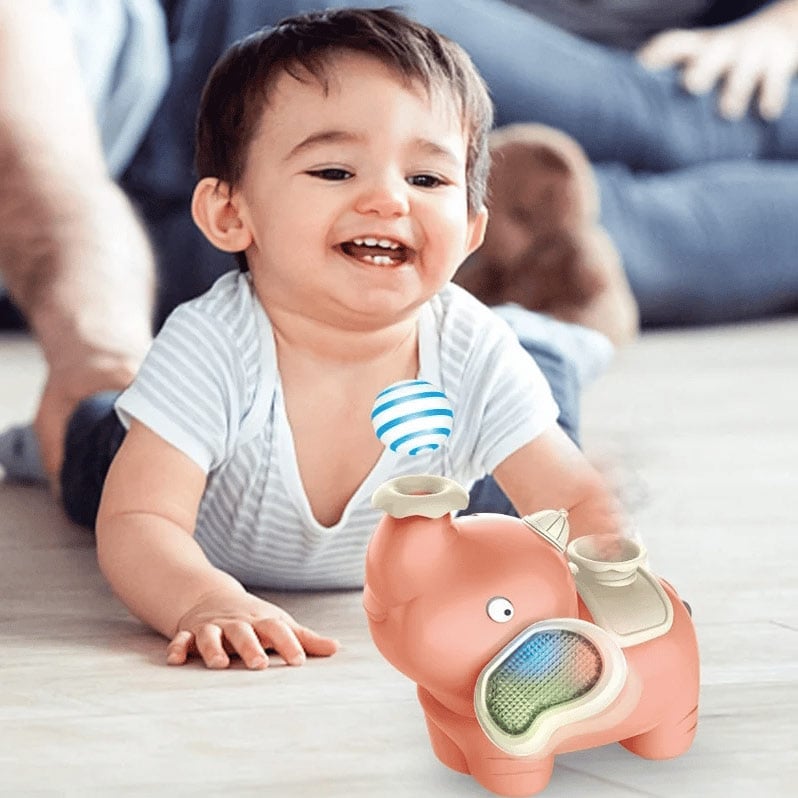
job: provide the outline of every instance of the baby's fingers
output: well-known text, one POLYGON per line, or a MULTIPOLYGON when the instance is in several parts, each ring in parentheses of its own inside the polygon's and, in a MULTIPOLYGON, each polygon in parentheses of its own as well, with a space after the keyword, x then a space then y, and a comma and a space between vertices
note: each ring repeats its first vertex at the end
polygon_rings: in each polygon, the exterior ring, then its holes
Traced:
POLYGON ((213 669, 223 669, 229 666, 230 660, 224 648, 222 629, 216 624, 203 624, 196 633, 196 647, 206 666, 213 669))
POLYGON ((258 622, 255 626, 258 636, 268 647, 272 648, 290 665, 302 665, 306 659, 305 650, 291 627, 285 620, 278 618, 269 618, 258 622))
POLYGON ((186 662, 194 640, 194 635, 189 631, 184 630, 178 632, 172 639, 167 646, 167 664, 172 665, 182 665, 186 662))
POLYGON ((323 636, 306 627, 294 625, 294 631, 307 654, 314 656, 330 656, 336 653, 341 644, 335 639, 323 636))
POLYGON ((224 635, 229 644, 238 654, 247 667, 251 669, 264 669, 268 667, 269 661, 264 649, 252 625, 246 622, 230 623, 224 627, 224 635))

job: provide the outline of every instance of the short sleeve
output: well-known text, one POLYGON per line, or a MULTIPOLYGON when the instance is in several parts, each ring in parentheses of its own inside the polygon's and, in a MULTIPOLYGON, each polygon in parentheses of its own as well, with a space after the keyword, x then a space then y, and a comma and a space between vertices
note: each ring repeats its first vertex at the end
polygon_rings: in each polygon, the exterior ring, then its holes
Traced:
POLYGON ((444 390, 454 404, 455 419, 449 448, 451 473, 455 478, 465 483, 490 473, 511 454, 533 440, 556 423, 559 411, 546 378, 533 358, 524 349, 510 326, 495 313, 456 286, 448 286, 431 305, 437 321, 441 355, 440 370, 444 390))
POLYGON ((235 444, 246 395, 245 371, 231 330, 201 308, 188 303, 177 308, 169 317, 154 342, 134 382, 117 400, 116 409, 122 423, 128 428, 132 419, 136 419, 195 461, 207 474, 227 458, 235 444))

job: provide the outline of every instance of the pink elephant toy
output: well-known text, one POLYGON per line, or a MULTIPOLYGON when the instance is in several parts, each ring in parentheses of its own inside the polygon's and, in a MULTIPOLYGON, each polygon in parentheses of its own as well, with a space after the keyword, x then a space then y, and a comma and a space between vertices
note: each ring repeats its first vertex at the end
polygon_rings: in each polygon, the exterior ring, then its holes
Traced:
POLYGON ((520 519, 493 513, 453 518, 452 513, 467 506, 469 494, 454 481, 434 476, 410 476, 391 480, 374 492, 373 504, 386 512, 370 542, 367 555, 364 603, 373 640, 386 659, 416 683, 434 753, 447 767, 473 776, 483 786, 499 795, 524 796, 540 792, 549 782, 556 754, 599 746, 616 741, 637 755, 658 760, 677 756, 689 749, 696 730, 699 683, 698 647, 690 613, 671 586, 647 571, 643 547, 631 540, 588 536, 569 541, 566 511, 545 511, 520 519))

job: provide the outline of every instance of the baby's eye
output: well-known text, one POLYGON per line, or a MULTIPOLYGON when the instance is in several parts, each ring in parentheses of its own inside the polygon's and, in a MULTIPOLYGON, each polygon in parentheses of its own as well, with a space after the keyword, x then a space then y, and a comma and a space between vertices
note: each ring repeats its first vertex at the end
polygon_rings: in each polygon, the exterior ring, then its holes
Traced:
POLYGON ((352 177, 352 173, 344 169, 338 168, 323 168, 325 169, 312 170, 307 173, 310 175, 324 180, 333 181, 341 181, 352 177))
POLYGON ((414 175, 408 178, 408 182, 412 185, 427 188, 434 188, 444 184, 444 180, 435 175, 429 174, 420 174, 418 175, 414 175))

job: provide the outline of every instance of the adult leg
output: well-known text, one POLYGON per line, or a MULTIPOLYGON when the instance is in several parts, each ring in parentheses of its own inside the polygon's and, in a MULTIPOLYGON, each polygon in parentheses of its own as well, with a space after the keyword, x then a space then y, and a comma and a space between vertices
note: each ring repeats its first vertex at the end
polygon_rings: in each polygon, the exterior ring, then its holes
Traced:
POLYGON ((642 322, 649 325, 728 322, 798 309, 798 230, 794 221, 798 200, 798 162, 762 161, 735 161, 701 165, 663 174, 636 174, 621 166, 601 166, 596 170, 602 198, 602 221, 620 251, 627 277, 639 306, 642 322))

